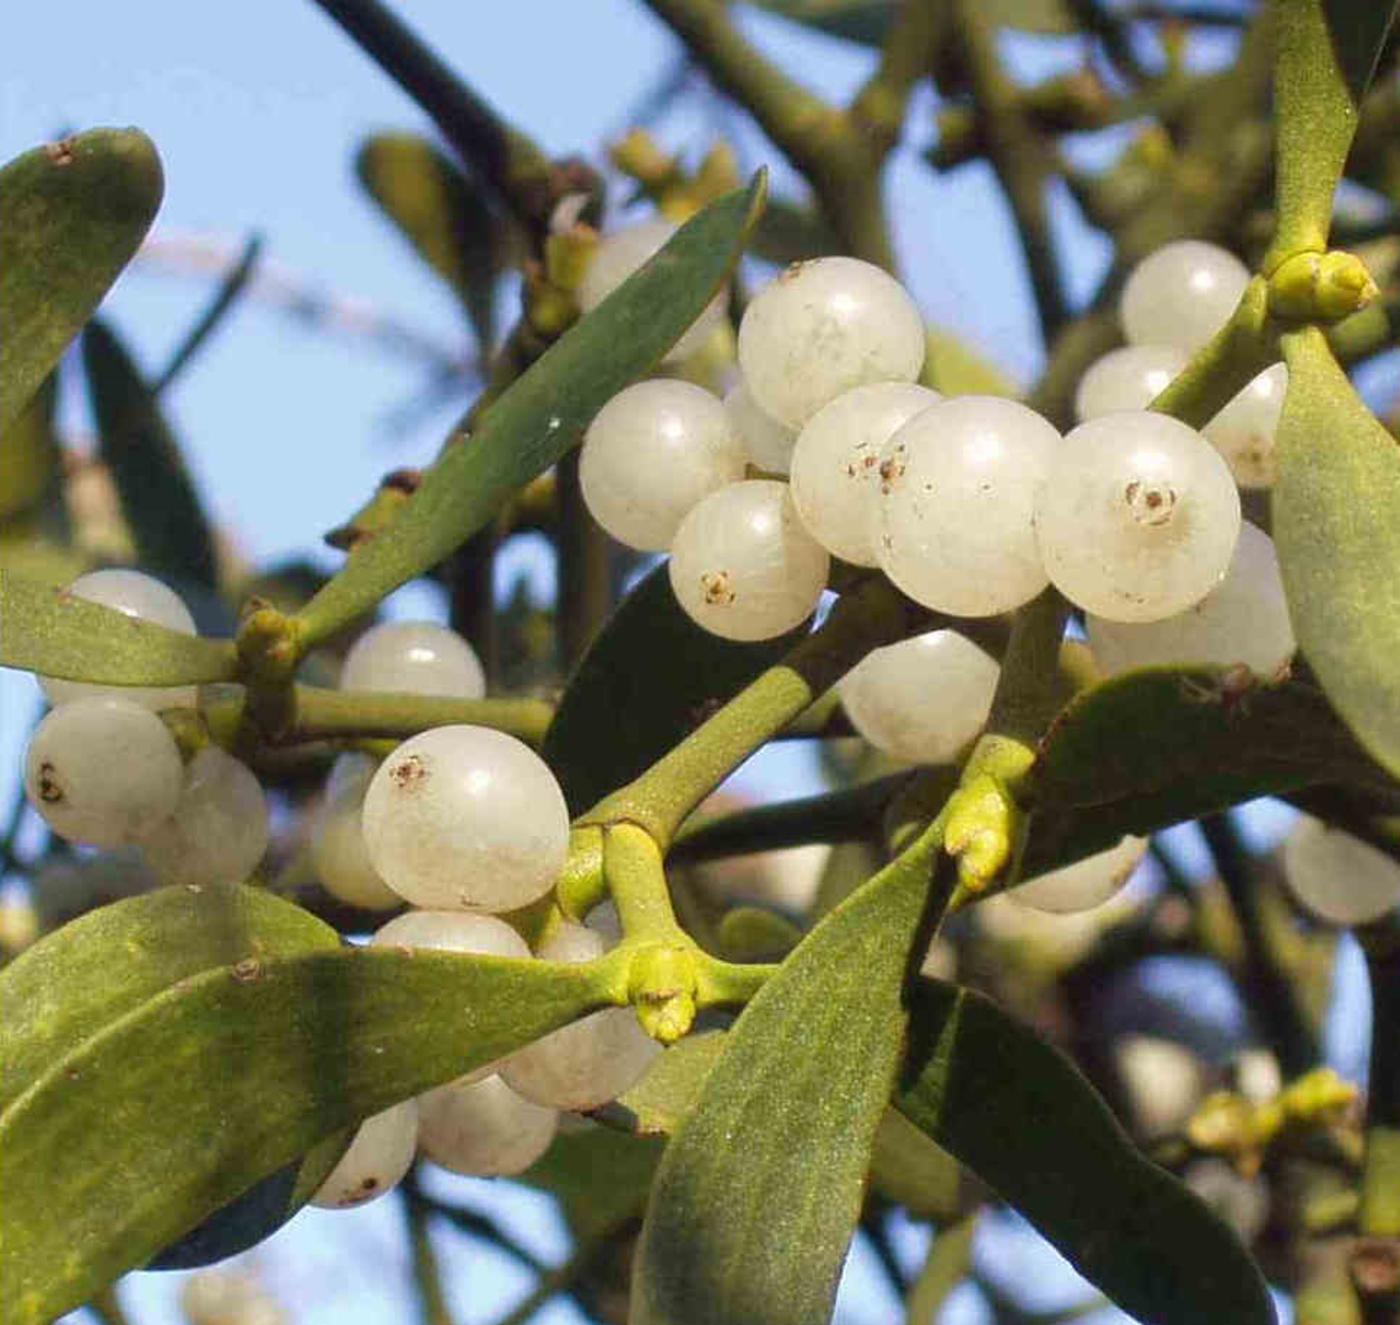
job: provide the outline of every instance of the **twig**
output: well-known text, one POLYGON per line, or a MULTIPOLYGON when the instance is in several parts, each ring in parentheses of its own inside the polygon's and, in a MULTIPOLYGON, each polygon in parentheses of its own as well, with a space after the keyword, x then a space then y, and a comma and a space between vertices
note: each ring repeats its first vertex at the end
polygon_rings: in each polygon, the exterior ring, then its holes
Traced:
POLYGON ((444 1220, 466 1235, 487 1243, 535 1273, 542 1274, 546 1272, 546 1266, 536 1255, 507 1232, 494 1220, 480 1212, 444 1203, 416 1188, 414 1198, 426 1213, 444 1220))
POLYGON ((524 1325, 556 1295, 570 1290, 604 1254, 613 1240, 631 1234, 640 1221, 629 1219, 603 1236, 581 1244, 571 1257, 561 1265, 543 1274, 537 1286, 526 1298, 499 1321, 499 1325, 524 1325))
POLYGON ((229 270, 208 306, 187 333, 151 386, 152 393, 158 395, 165 391, 188 364, 221 323, 247 285, 262 251, 263 241, 261 236, 255 234, 248 240, 237 263, 229 270))
POLYGON ((422 1325, 456 1325, 447 1304, 436 1254, 431 1243, 429 1224, 430 1209, 423 1203, 415 1179, 411 1178, 402 1188, 405 1215, 411 1250, 413 1275, 422 1325))
POLYGON ((851 103, 849 116, 871 145, 876 161, 881 163, 898 141, 913 89, 933 68, 950 29, 948 0, 905 0, 885 40, 880 65, 851 103))
POLYGON ((557 466, 559 584, 557 614, 557 640, 561 670, 567 675, 581 659, 611 609, 611 569, 608 539, 584 504, 578 476, 578 451, 573 451, 557 466))

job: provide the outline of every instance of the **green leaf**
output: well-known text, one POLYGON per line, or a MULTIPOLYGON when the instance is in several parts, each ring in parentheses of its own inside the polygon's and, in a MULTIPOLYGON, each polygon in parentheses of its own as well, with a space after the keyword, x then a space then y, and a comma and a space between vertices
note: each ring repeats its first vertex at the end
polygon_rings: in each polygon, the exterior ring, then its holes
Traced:
POLYGON ((976 992, 920 978, 910 991, 909 1049, 897 1105, 907 1117, 997 1191, 1067 1257, 1077 1270, 1144 1325, 1194 1325, 1207 1321, 1246 1325, 1274 1325, 1275 1315, 1264 1280, 1232 1230, 1193 1193, 1138 1152, 1107 1106, 1069 1060, 976 992))
POLYGON ((566 1220, 575 1236, 589 1242, 606 1236, 621 1225, 641 1217, 663 1146, 659 1138, 634 1136, 604 1127, 589 1127, 583 1130, 560 1132, 546 1154, 519 1179, 522 1183, 553 1194, 560 1202, 566 1220))
POLYGON ((118 685, 178 685, 232 680, 237 662, 231 642, 181 634, 74 596, 64 590, 0 570, 0 665, 56 677, 118 685))
MULTIPOLYGON (((39 1325, 85 1301, 122 1271, 147 1261, 169 1242, 326 1138, 385 1108, 496 1059, 607 1002, 613 972, 605 963, 584 966, 438 952, 342 947, 293 957, 270 957, 207 969, 144 1001, 52 1063, 0 1116, 0 1318, 18 1325, 39 1325)), ((109 962, 121 958, 104 944, 109 962)))
POLYGON ((659 1168, 638 1253, 631 1319, 634 1325, 689 1325, 741 1321, 749 1325, 806 1325, 829 1318, 843 1260, 859 1214, 874 1139, 898 1067, 904 1023, 900 994, 908 950, 924 906, 932 860, 923 842, 826 918, 800 945, 740 1015, 701 1091, 698 1104, 676 1131, 659 1168))
POLYGON ((927 334, 928 350, 920 380, 923 384, 948 395, 973 394, 1017 398, 1020 393, 1015 385, 1002 370, 981 354, 967 346, 957 335, 939 328, 930 328, 927 334))
POLYGON ((1280 476, 1272 495, 1274 533, 1293 625, 1302 651, 1335 708, 1363 746, 1392 773, 1400 774, 1400 523, 1400 447, 1362 403, 1317 330, 1311 328, 1283 338, 1290 381, 1277 436, 1280 476))
POLYGON ((44 381, 27 406, 14 417, 0 435, 0 452, 4 457, 4 465, 0 467, 0 526, 31 512, 48 498, 56 496, 61 478, 61 452, 54 428, 54 415, 57 399, 57 374, 52 372, 44 381))
POLYGON ((724 1051, 726 1032, 708 1031, 688 1035, 660 1055, 637 1083, 616 1101, 604 1107, 600 1114, 611 1124, 622 1126, 639 1136, 671 1135, 697 1104, 704 1084, 724 1051))
POLYGON ((571 812, 577 815, 642 772, 698 726, 713 710, 786 653, 801 631, 772 640, 743 644, 721 639, 697 626, 676 603, 665 564, 651 571, 622 602, 592 644, 566 688, 541 750, 562 786, 571 812))
POLYGON ((937 1325, 938 1315, 951 1293, 970 1272, 973 1240, 977 1227, 975 1217, 969 1217, 937 1232, 923 1267, 906 1297, 906 1325, 937 1325))
POLYGON ((1384 0, 1322 0, 1335 54, 1352 95, 1358 102, 1375 74, 1385 43, 1400 11, 1400 3, 1384 0))
POLYGON ((218 575, 212 533, 191 478, 153 392, 141 376, 125 347, 103 321, 94 319, 83 333, 82 347, 90 397, 99 435, 99 454, 111 471, 125 519, 132 533, 141 567, 165 578, 188 581, 212 591, 217 588, 218 575))
POLYGON ((494 402, 474 434, 449 445, 389 527, 356 547, 342 571, 313 600, 299 617, 308 642, 315 643, 362 613, 403 582, 435 565, 490 519, 509 495, 567 453, 604 402, 652 368, 695 318, 730 273, 762 208, 767 178, 761 171, 747 189, 725 194, 689 221, 654 257, 560 339, 494 402))
POLYGON ((365 140, 356 157, 356 172, 363 187, 428 265, 442 277, 460 300, 474 326, 480 346, 490 348, 494 334, 495 283, 505 242, 502 223, 493 213, 482 191, 473 185, 458 166, 426 138, 410 133, 382 133, 365 140))
POLYGON ((32 150, 0 168, 0 327, 0 433, 28 402, 139 247, 157 211, 163 194, 162 168, 153 143, 138 130, 97 129, 32 150))
POLYGON ((1318 783, 1340 783, 1387 792, 1395 786, 1338 721, 1325 697, 1315 687, 1296 680, 1278 685, 1255 683, 1236 693, 1222 669, 1152 668, 1128 673, 1083 691, 1063 710, 1041 741, 1033 776, 1036 809, 1024 872, 1031 874, 1113 844, 1126 832, 1141 835, 1260 796, 1277 795, 1318 783))
POLYGON ((749 248, 754 256, 782 266, 841 252, 841 243, 825 220, 815 208, 780 199, 769 199, 763 214, 755 228, 749 248))
POLYGON ((913 1216, 945 1222, 957 1216, 959 1208, 961 1177, 958 1162, 895 1109, 887 1109, 876 1132, 871 1162, 871 1176, 875 1187, 884 1197, 907 1208, 913 1216))

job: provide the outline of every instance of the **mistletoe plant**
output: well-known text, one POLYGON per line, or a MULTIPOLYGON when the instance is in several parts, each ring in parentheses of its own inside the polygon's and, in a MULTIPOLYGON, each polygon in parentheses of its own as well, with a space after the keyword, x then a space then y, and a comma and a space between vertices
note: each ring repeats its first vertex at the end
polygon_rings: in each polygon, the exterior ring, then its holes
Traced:
POLYGON ((823 103, 749 46, 722 0, 648 0, 718 89, 744 107, 812 187, 812 206, 768 200, 762 171, 742 188, 724 148, 689 173, 639 130, 613 153, 662 217, 599 237, 603 180, 581 160, 553 161, 485 104, 375 0, 317 1, 422 106, 457 159, 407 134, 372 139, 358 162, 365 187, 456 291, 491 361, 482 393, 426 471, 394 474, 331 538, 348 556, 331 578, 232 583, 157 400, 247 282, 252 248, 158 382, 148 383, 95 309, 150 227, 163 187, 156 148, 137 130, 92 130, 21 156, 0 173, 1 664, 39 674, 52 706, 28 748, 24 790, 54 835, 111 851, 138 845, 162 886, 59 925, 5 966, 0 1105, 0 1315, 20 1325, 96 1302, 127 1269, 209 1263, 267 1236, 307 1202, 349 1206, 403 1184, 427 1312, 442 1314, 423 1221, 467 1217, 416 1187, 416 1155, 471 1174, 518 1174, 562 1197, 580 1247, 512 1319, 564 1290, 599 1315, 635 1241, 628 1320, 806 1325, 828 1318, 848 1244, 901 1205, 939 1230, 908 1310, 924 1322, 965 1278, 977 1215, 998 1200, 1023 1213, 1105 1297, 1146 1322, 1247 1325, 1276 1319, 1265 1276, 1294 1295, 1298 1321, 1395 1321, 1400 1285, 1400 452, 1342 367, 1386 348, 1395 301, 1396 81, 1384 66, 1390 5, 1282 0, 1246 15, 1236 65, 1212 76, 1140 66, 1133 24, 1162 22, 1169 52, 1192 15, 950 0, 769 6, 882 49, 877 70, 848 108, 823 103), (1049 354, 1044 379, 1020 403, 992 368, 925 323, 895 277, 880 182, 915 87, 931 77, 943 96, 934 168, 989 160, 1015 217, 1049 354), (1148 1148, 1123 1076, 1096 1056, 1089 1009, 1103 979, 1163 951, 1211 956, 1237 979, 1283 1080, 1208 1096, 1148 1148), (1229 808, 1262 795, 1289 798, 1312 814, 1287 849, 1289 885, 1314 918, 1358 927, 1376 1009, 1368 1099, 1321 1068, 1307 960, 1331 946, 1242 847, 1229 808), (981 942, 1001 902, 1050 912, 1094 908, 1112 898, 1157 831, 1199 817, 1221 879, 1216 891, 1168 881, 1151 906, 1114 911, 1099 943, 1045 977, 981 942), (138 570, 85 563, 62 504, 53 375, 75 336, 138 570), (529 527, 551 536, 560 567, 557 703, 508 669, 488 585, 496 546, 529 527), (878 752, 833 792, 707 818, 696 813, 737 766, 770 742, 855 733, 878 752), (839 844, 816 904, 803 916, 717 904, 694 885, 696 863, 813 841, 839 844), (1047 226, 1047 188, 1060 178, 1116 246, 1113 267, 1087 310, 1071 316, 1047 226), (1024 88, 1007 77, 996 41, 999 22, 1084 31, 1101 73, 1024 88), (429 574, 449 587, 455 628, 379 624, 358 635, 332 689, 330 665, 391 591, 429 574), (1275 1179, 1264 1219, 1223 1218, 1183 1176, 1204 1156, 1226 1157, 1230 1180, 1275 1179), (1133 118, 1153 123, 1105 175, 1084 177, 1057 150, 1061 135, 1133 118), (269 871, 266 789, 312 818, 309 849, 269 871), (1345 169, 1380 200, 1382 222, 1337 217, 1372 260, 1329 246, 1345 169), (1081 1066, 1012 1015, 1053 994, 1066 1008, 1081 1066), (240 608, 227 638, 204 635, 166 580, 240 608), (669 554, 608 614, 618 552, 608 541, 669 554), (512 261, 525 273, 520 321, 496 346, 494 279, 512 261), (738 308, 736 264, 745 253, 794 263, 738 308), (561 1109, 592 1121, 555 1139, 561 1109), (331 768, 314 814, 305 789, 331 768))

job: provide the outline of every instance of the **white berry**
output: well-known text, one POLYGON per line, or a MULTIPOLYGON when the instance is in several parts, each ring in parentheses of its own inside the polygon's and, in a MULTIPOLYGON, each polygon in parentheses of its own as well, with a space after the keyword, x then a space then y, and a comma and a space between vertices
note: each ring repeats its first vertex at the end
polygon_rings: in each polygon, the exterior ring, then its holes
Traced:
POLYGON ((470 699, 483 698, 487 690, 483 668, 471 646, 455 632, 429 621, 382 622, 365 632, 348 652, 339 681, 341 690, 392 692, 470 699))
POLYGON ((245 882, 253 873, 266 850, 269 834, 267 802, 259 781, 247 766, 217 746, 210 745, 199 751, 185 769, 184 784, 173 815, 142 844, 149 863, 166 884, 204 884, 245 882))
POLYGON ((917 414, 943 399, 937 392, 912 383, 896 382, 865 385, 842 394, 821 408, 801 429, 791 460, 790 484, 793 500, 806 529, 833 555, 860 566, 874 567, 878 562, 873 541, 882 449, 894 433, 917 414))
MULTIPOLYGON (((602 238, 581 281, 577 294, 580 309, 585 314, 589 313, 667 243, 678 228, 666 220, 654 218, 619 229, 602 238)), ((727 313, 728 293, 725 288, 716 295, 665 356, 667 362, 686 358, 700 350, 727 313)))
MULTIPOLYGON (((581 1111, 596 1108, 622 1094, 640 1078, 660 1050, 659 1045, 645 1034, 630 1006, 601 1010, 546 1036, 513 1055, 500 1074, 514 1091, 535 1103, 559 1109, 581 1111)), ((586 926, 564 922, 540 948, 537 955, 543 960, 572 963, 586 962, 601 956, 607 947, 602 937, 586 926)))
POLYGON ((311 1204, 326 1209, 347 1209, 373 1201, 397 1186, 411 1167, 416 1152, 418 1132, 418 1102, 411 1098, 366 1119, 359 1127, 348 1149, 311 1199, 311 1204))
POLYGON ((702 388, 684 381, 657 379, 637 383, 612 397, 594 419, 585 435, 579 462, 579 478, 584 500, 595 520, 616 540, 641 551, 663 551, 669 547, 684 516, 704 497, 745 475, 745 452, 721 400, 702 388))
POLYGON ((1033 526, 1036 496, 1062 443, 1057 431, 1035 412, 1015 402, 993 397, 966 396, 948 400, 918 414, 894 434, 882 453, 876 547, 882 569, 901 590, 930 608, 960 616, 979 617, 1011 610, 1034 598, 1048 584, 1033 526))
POLYGON ((339 756, 331 768, 321 802, 311 824, 311 855, 318 879, 328 893, 349 905, 370 910, 384 910, 402 905, 403 899, 386 884, 372 864, 364 839, 362 823, 364 796, 379 764, 370 756, 350 751, 339 756))
POLYGON ((1400 905, 1400 864, 1368 843, 1311 817, 1302 818, 1284 841, 1282 858, 1285 881, 1303 906, 1323 920, 1343 927, 1375 921, 1400 905))
POLYGON ((797 432, 774 419, 758 406, 747 386, 741 381, 724 397, 724 406, 733 430, 740 440, 749 461, 762 471, 783 475, 789 472, 792 454, 797 438, 797 432))
POLYGON ((165 724, 149 709, 125 699, 99 696, 74 700, 51 711, 37 727, 28 750, 25 779, 26 796, 57 835, 68 840, 109 848, 145 841, 175 811, 183 783, 183 769, 178 749, 165 724))
POLYGON ((775 637, 799 625, 815 610, 829 573, 829 555, 802 526, 786 483, 768 480, 753 480, 730 485, 707 497, 686 516, 674 540, 669 568, 670 582, 680 606, 704 629, 728 639, 750 641, 775 637))
POLYGON ((1277 477, 1275 440, 1288 382, 1287 366, 1278 362, 1257 376, 1203 427, 1204 436, 1224 457, 1240 487, 1258 489, 1272 487, 1277 477))
POLYGON ((1179 348, 1163 345, 1131 345, 1111 351, 1091 365, 1079 382, 1075 397, 1076 421, 1081 422, 1107 414, 1131 410, 1143 410, 1164 390, 1187 363, 1188 354, 1179 348))
POLYGON ((738 336, 738 363, 757 404, 767 413, 788 427, 799 428, 826 403, 856 386, 879 381, 915 381, 922 367, 926 351, 926 334, 920 312, 906 291, 891 277, 874 265, 850 257, 825 257, 792 265, 759 293, 745 311, 738 336))
POLYGON ((1124 334, 1129 343, 1140 345, 1170 345, 1190 353, 1204 345, 1223 327, 1236 308, 1249 280, 1249 270, 1233 254, 1216 245, 1192 239, 1167 244, 1139 262, 1130 274, 1121 294, 1119 309, 1124 334))
POLYGON ((1125 886, 1148 848, 1146 839, 1126 835, 1116 846, 1028 880, 1009 890, 1008 896, 1023 905, 1042 911, 1063 914, 1090 910, 1106 902, 1125 886))
POLYGON ((419 1142, 425 1155, 437 1164, 459 1174, 479 1176, 515 1175, 527 1169, 548 1150, 558 1127, 558 1111, 535 1104, 518 1095, 496 1074, 477 1082, 456 1081, 420 1096, 419 1142))
MULTIPOLYGON (((73 581, 66 591, 70 595, 114 609, 126 616, 147 621, 180 633, 193 635, 197 633, 194 620, 182 599, 163 582, 143 573, 127 569, 111 568, 86 573, 73 581)), ((199 692, 195 686, 158 687, 116 686, 64 680, 40 676, 40 683, 50 703, 55 706, 100 695, 113 695, 153 710, 195 706, 199 692)))
POLYGON ((999 673, 998 663, 970 641, 953 630, 938 630, 871 651, 838 685, 844 709, 858 732, 873 745, 894 757, 920 763, 948 762, 981 730, 989 713, 999 673))
POLYGON ((1088 614, 1087 630, 1093 655, 1104 672, 1110 675, 1141 667, 1200 664, 1226 667, 1241 663, 1266 680, 1280 674, 1297 650, 1273 542, 1257 527, 1242 521, 1236 548, 1225 578, 1198 603, 1179 614, 1149 623, 1123 623, 1088 614))
POLYGON ((288 1317, 260 1281, 245 1269, 234 1266, 199 1270, 186 1280, 179 1294, 179 1307, 189 1325, 287 1325, 288 1317))
POLYGON ((1148 412, 1123 412, 1083 423, 1066 436, 1040 492, 1036 513, 1037 540, 1048 576, 1066 597, 1087 611, 1114 621, 1148 622, 1177 614, 1201 600, 1224 576, 1232 559, 1240 525, 1239 497, 1233 478, 1221 457, 1197 432, 1169 416, 1148 412))
POLYGON ((545 762, 515 737, 487 728, 456 724, 427 731, 405 741, 385 759, 371 781, 363 809, 363 831, 371 862, 387 884, 412 904, 431 908, 506 911, 528 904, 547 892, 563 865, 568 846, 568 813, 562 792, 545 762))

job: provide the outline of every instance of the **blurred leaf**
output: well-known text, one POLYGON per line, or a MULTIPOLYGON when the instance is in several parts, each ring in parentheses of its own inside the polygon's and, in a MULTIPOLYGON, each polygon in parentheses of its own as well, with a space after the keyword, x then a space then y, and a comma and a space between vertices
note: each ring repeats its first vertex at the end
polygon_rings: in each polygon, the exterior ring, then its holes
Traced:
POLYGON ((698 1102, 703 1085, 723 1052, 726 1036, 723 1031, 707 1031, 688 1035, 658 1056, 641 1080, 616 1101, 603 1109, 603 1115, 641 1136, 659 1136, 673 1133, 698 1102))
MULTIPOLYGON (((265 956, 207 969, 148 999, 61 1056, 0 1115, 0 1319, 20 1325, 39 1325, 83 1302, 125 1269, 143 1264, 169 1242, 330 1136, 393 1104, 490 1062, 603 1004, 608 980, 595 967, 449 953, 348 947, 287 957, 265 956)), ((100 944, 109 962, 120 964, 121 950, 100 944)))
POLYGON ((749 1325, 806 1325, 829 1318, 843 1261, 859 1214, 876 1129, 887 1104, 901 1049, 904 1024, 900 993, 909 945, 918 924, 929 882, 928 858, 921 854, 900 859, 816 927, 749 1004, 726 1037, 724 1051, 701 1088, 699 1102, 673 1136, 658 1171, 637 1256, 632 1319, 635 1325, 705 1325, 742 1321, 749 1325))
POLYGON ((641 1217, 663 1146, 658 1138, 634 1136, 600 1126, 559 1133, 549 1151, 518 1180, 558 1197, 572 1233, 586 1242, 603 1237, 627 1221, 641 1217))
POLYGON ((218 574, 212 534, 193 483, 151 388, 144 382, 125 347, 103 321, 94 318, 84 333, 82 344, 90 397, 99 433, 99 454, 112 474, 125 519, 132 532, 142 568, 167 578, 185 579, 210 590, 217 589, 218 574))
POLYGON ((387 528, 356 546, 345 566, 300 616, 312 644, 370 608, 392 589, 434 565, 484 525, 512 492, 548 467, 572 447, 599 408, 618 391, 652 368, 686 329, 729 275, 761 210, 767 177, 760 171, 748 188, 724 195, 691 219, 657 254, 560 339, 493 403, 470 438, 458 437, 426 473, 419 488, 387 528))
POLYGON ((1400 448, 1377 419, 1365 408, 1317 330, 1308 328, 1283 339, 1290 380, 1277 437, 1280 477, 1272 495, 1274 530, 1291 617, 1302 651, 1336 709, 1368 752, 1393 773, 1400 773, 1400 529, 1400 448))
POLYGON ((29 514, 47 498, 54 499, 61 510, 61 451, 54 428, 54 415, 57 398, 57 373, 51 373, 43 382, 30 402, 3 430, 0 440, 0 452, 5 458, 0 470, 0 525, 5 525, 22 515, 29 514))
MULTIPOLYGON (((0 532, 0 574, 6 573, 50 588, 60 588, 90 568, 90 559, 76 548, 56 541, 47 534, 41 521, 33 516, 22 520, 8 522, 0 532)), ((0 616, 0 666, 4 665, 7 639, 4 618, 0 616)), ((0 589, 0 602, 3 602, 3 589, 0 589)))
POLYGON ((1232 1230, 1186 1187, 1140 1154, 1105 1104, 1069 1059, 973 991, 919 978, 910 991, 909 1049, 897 1104, 903 1114, 991 1186, 1063 1253, 1075 1268, 1125 1310, 1148 1325, 1197 1325, 1205 1321, 1245 1325, 1275 1325, 1275 1313, 1263 1278, 1232 1230))
POLYGON ((1334 51, 1353 98, 1359 101, 1375 73, 1389 33, 1394 25, 1400 6, 1395 0, 1322 0, 1334 51))
POLYGON ((920 380, 922 384, 951 396, 971 394, 1018 398, 1020 393, 1015 385, 1000 368, 976 351, 968 347, 958 336, 939 328, 930 328, 927 333, 928 349, 920 380))
POLYGON ((69 594, 66 590, 0 570, 0 665, 60 678, 123 685, 176 685, 231 680, 236 672, 236 660, 232 642, 174 632, 69 594))
POLYGON ((247 287, 260 257, 263 245, 262 237, 255 234, 249 238, 238 261, 224 276, 210 301, 173 352, 165 367, 151 385, 152 392, 157 396, 164 392, 192 361, 222 323, 247 287))
POLYGON ((0 433, 24 407, 139 247, 152 221, 164 193, 161 165, 153 143, 138 130, 97 129, 29 151, 0 168, 0 327, 0 433))
POLYGON ((958 1162, 897 1110, 887 1109, 876 1132, 871 1164, 871 1175, 876 1189, 885 1197, 907 1208, 913 1216, 944 1222, 956 1217, 959 1209, 961 1178, 958 1162))
POLYGON ((578 814, 637 775, 686 736, 717 707, 786 653, 801 632, 748 645, 724 640, 700 628, 680 608, 671 589, 666 565, 656 567, 634 587, 596 638, 567 685, 541 751, 562 785, 571 813, 578 814))
POLYGON ((356 172, 364 188, 424 260, 446 281, 466 309, 482 349, 489 349, 494 340, 495 284, 506 243, 503 221, 494 214, 485 197, 456 164, 427 139, 411 133, 382 133, 365 140, 356 156, 356 172))
POLYGON ((720 951, 727 960, 740 962, 778 961, 794 948, 802 937, 802 930, 790 920, 774 911, 763 907, 745 905, 731 908, 725 912, 719 923, 717 934, 720 951))
POLYGON ((975 1217, 970 1217, 937 1231, 923 1266, 907 1297, 905 1318, 908 1325, 936 1325, 941 1310, 951 1293, 970 1272, 973 1238, 977 1227, 975 1217))
POLYGON ((812 207, 781 199, 770 199, 754 231, 749 247, 750 253, 762 260, 784 266, 796 262, 842 252, 840 242, 820 214, 812 207))
POLYGON ((1025 871, 1031 874, 1114 844, 1125 832, 1141 835, 1260 796, 1280 794, 1319 783, 1341 783, 1385 792, 1395 789, 1392 780, 1360 749, 1317 689, 1298 680, 1276 685, 1254 683, 1241 692, 1231 692, 1225 671, 1206 668, 1154 668, 1128 673, 1083 691, 1063 710, 1041 741, 1035 773, 1035 812, 1025 871))

